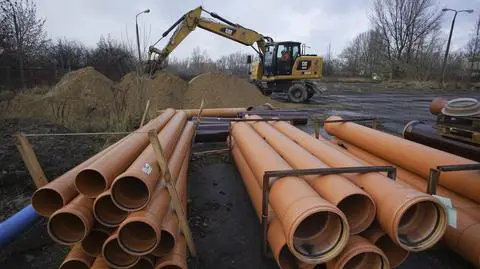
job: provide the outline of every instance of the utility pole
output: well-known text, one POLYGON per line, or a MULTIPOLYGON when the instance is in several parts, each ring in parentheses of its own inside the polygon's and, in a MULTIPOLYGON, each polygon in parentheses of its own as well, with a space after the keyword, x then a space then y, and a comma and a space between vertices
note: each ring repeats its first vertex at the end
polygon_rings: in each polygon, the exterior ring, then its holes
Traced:
POLYGON ((469 13, 473 13, 474 9, 464 10, 456 10, 448 8, 444 8, 443 10, 442 8, 442 12, 446 12, 450 11, 454 12, 454 16, 452 20, 451 27, 448 40, 444 58, 442 67, 441 84, 442 89, 445 85, 445 80, 446 66, 448 58, 448 56, 450 48, 451 40, 457 15, 462 12, 469 13))
POLYGON ((139 32, 138 20, 138 16, 144 13, 149 13, 150 11, 150 9, 147 9, 143 11, 138 13, 136 16, 136 39, 137 43, 138 57, 139 63, 141 63, 141 51, 140 47, 139 32))

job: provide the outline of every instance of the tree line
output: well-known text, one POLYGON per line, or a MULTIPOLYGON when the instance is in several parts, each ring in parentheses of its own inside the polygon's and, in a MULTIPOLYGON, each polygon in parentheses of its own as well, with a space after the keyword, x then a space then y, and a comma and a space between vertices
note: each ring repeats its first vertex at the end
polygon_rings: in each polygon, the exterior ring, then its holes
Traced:
MULTIPOLYGON (((374 73, 385 77, 414 79, 421 80, 435 80, 440 78, 445 50, 448 37, 441 33, 441 24, 443 20, 442 12, 438 7, 438 3, 434 0, 375 0, 370 13, 371 29, 356 36, 346 47, 339 56, 338 61, 334 63, 337 71, 354 76, 370 76, 374 73)), ((480 69, 478 65, 480 49, 480 16, 474 27, 471 39, 466 47, 460 50, 450 52, 447 64, 447 79, 453 80, 474 79, 479 79, 478 73, 480 69)))

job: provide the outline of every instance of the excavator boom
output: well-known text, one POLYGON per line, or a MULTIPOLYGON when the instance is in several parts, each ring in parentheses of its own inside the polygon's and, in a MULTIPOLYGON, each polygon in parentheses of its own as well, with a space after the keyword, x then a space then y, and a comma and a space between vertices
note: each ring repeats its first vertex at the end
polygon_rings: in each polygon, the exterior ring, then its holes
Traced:
POLYGON ((152 73, 157 69, 163 69, 165 64, 165 60, 172 51, 193 31, 198 27, 213 33, 237 42, 247 46, 250 46, 256 50, 260 57, 262 57, 266 49, 266 44, 273 41, 270 37, 264 36, 253 30, 247 28, 223 18, 215 13, 206 11, 200 6, 185 14, 163 33, 161 38, 154 45, 149 47, 148 66, 148 72, 152 73), (167 36, 173 29, 176 29, 166 46, 161 50, 154 47, 159 41, 167 36), (220 21, 220 22, 207 18, 201 16, 202 11, 207 12, 211 17, 220 21), (257 44, 257 49, 252 45, 257 44))

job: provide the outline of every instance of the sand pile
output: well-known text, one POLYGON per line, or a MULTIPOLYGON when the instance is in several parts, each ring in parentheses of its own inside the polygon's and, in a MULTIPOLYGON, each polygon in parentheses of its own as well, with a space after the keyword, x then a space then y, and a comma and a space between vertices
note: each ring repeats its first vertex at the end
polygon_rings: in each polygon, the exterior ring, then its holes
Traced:
POLYGON ((266 102, 271 102, 270 98, 262 95, 258 88, 243 78, 236 76, 219 73, 205 73, 194 78, 189 82, 188 89, 185 94, 184 101, 184 108, 199 108, 202 98, 205 98, 205 107, 211 108, 228 107, 244 107, 262 104, 266 102))

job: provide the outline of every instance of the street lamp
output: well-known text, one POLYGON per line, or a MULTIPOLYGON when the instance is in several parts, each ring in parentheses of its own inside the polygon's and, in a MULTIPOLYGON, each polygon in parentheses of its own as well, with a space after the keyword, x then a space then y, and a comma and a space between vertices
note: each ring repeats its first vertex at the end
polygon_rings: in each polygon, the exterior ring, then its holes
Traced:
POLYGON ((141 53, 140 48, 139 33, 138 20, 138 16, 144 13, 149 13, 150 11, 150 9, 145 9, 147 10, 142 11, 137 14, 136 15, 136 37, 137 45, 138 55, 139 63, 141 63, 141 53))
POLYGON ((441 11, 444 12, 452 11, 455 13, 452 22, 446 49, 442 68, 441 84, 443 88, 445 82, 445 78, 446 66, 450 47, 451 41, 452 36, 456 18, 458 13, 467 13, 471 14, 475 11, 473 9, 463 10, 456 10, 448 8, 445 8, 441 11))

